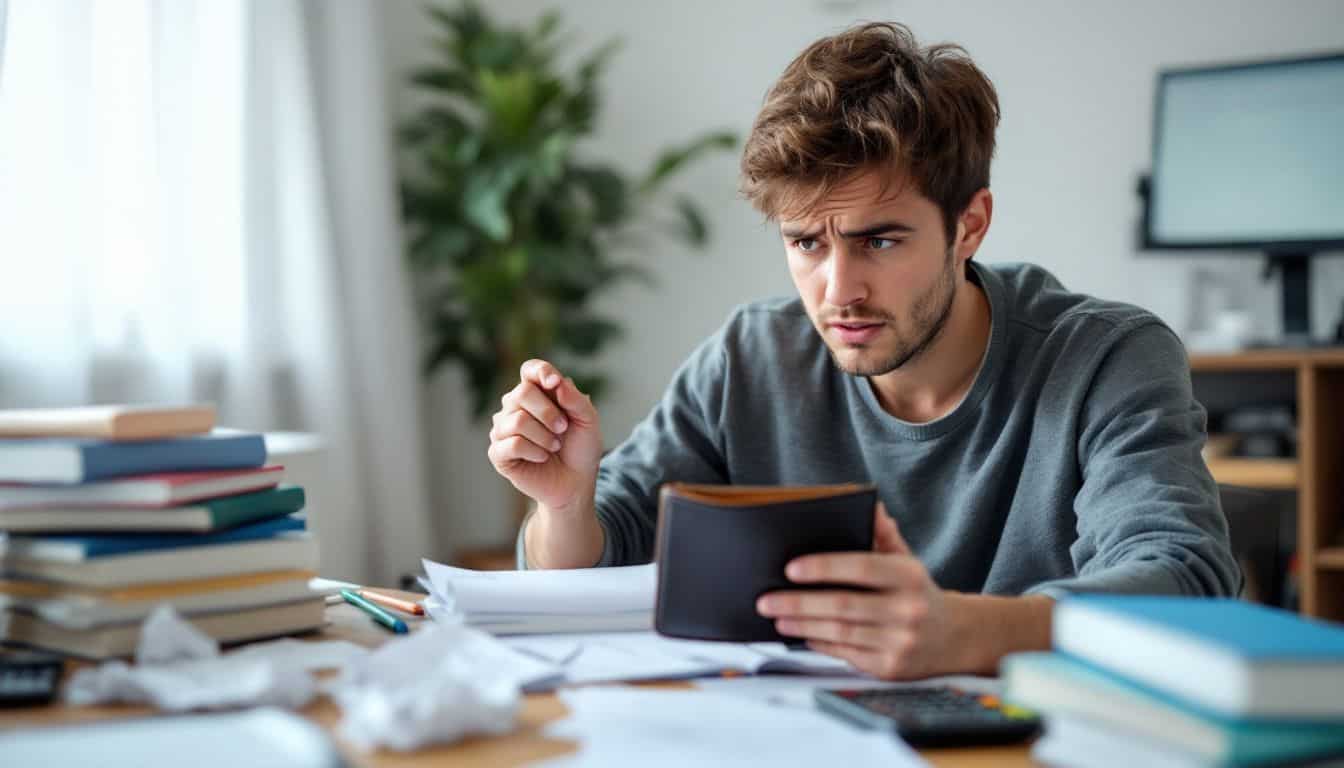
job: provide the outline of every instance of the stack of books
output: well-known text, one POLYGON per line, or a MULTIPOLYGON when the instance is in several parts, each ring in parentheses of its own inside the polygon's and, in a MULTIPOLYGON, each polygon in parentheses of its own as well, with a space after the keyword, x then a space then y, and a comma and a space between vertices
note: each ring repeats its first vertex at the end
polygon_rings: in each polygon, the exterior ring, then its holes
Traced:
POLYGON ((318 562, 317 543, 305 529, 303 488, 283 485, 283 467, 266 465, 266 448, 262 435, 214 430, 214 410, 209 407, 161 408, 101 407, 0 412, 0 641, 96 659, 130 655, 136 650, 142 622, 158 605, 169 604, 194 625, 223 643, 308 631, 322 626, 324 601, 308 588, 318 562))
POLYGON ((1003 664, 1006 699, 1045 714, 1048 729, 1032 750, 1037 761, 1051 766, 1237 766, 1302 764, 1344 756, 1344 626, 1306 619, 1288 612, 1237 600, 1097 595, 1067 598, 1056 604, 1053 629, 1055 652, 1012 655, 1003 664))

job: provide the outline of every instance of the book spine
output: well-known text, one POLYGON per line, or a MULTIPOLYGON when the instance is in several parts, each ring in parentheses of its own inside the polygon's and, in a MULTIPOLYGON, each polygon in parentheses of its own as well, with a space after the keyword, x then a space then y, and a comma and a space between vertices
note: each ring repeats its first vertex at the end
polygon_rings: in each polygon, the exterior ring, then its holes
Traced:
POLYGON ((174 471, 198 471, 262 467, 266 459, 265 443, 261 435, 241 435, 235 437, 167 440, 163 441, 97 443, 83 447, 83 481, 88 482, 132 475, 174 471))
POLYGON ((292 486, 220 498, 205 502, 201 506, 206 508, 211 519, 211 528, 217 530, 230 528, 243 524, 294 513, 302 509, 305 503, 305 492, 301 487, 292 486))

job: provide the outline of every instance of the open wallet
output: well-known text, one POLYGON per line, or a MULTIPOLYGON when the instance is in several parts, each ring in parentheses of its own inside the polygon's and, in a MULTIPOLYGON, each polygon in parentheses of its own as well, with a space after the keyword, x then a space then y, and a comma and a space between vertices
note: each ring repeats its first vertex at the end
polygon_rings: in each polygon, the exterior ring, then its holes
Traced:
POLYGON ((655 609, 655 628, 662 635, 681 638, 743 642, 789 641, 776 630, 773 621, 757 614, 755 603, 763 593, 784 589, 820 589, 829 585, 795 584, 785 577, 785 565, 797 556, 823 552, 872 551, 874 508, 877 498, 873 485, 785 486, 745 486, 668 483, 661 487, 655 553, 658 579, 655 609))

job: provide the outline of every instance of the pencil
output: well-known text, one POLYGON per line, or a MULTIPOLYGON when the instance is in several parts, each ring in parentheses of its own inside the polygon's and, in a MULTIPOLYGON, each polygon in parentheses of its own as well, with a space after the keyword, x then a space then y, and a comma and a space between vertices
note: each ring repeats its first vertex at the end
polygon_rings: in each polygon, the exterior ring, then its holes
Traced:
POLYGON ((409 630, 405 622, 365 599, 352 590, 342 589, 341 594, 345 601, 364 611, 377 623, 386 627, 395 633, 400 634, 407 634, 409 630))
POLYGON ((424 608, 419 604, 411 601, 399 599, 373 590, 361 589, 357 591, 360 596, 385 607, 418 616, 424 616, 424 608))

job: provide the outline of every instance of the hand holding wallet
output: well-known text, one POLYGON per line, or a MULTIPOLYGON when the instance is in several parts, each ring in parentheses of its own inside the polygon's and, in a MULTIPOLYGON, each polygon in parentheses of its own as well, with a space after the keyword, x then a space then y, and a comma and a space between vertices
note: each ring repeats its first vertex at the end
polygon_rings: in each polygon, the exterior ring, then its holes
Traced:
POLYGON ((784 589, 825 589, 826 585, 796 584, 785 578, 785 564, 799 556, 821 552, 872 551, 876 490, 872 485, 794 486, 739 486, 668 483, 661 488, 655 557, 658 573, 654 628, 669 637, 744 642, 788 640, 776 631, 773 621, 757 614, 755 602, 763 593, 784 589))

